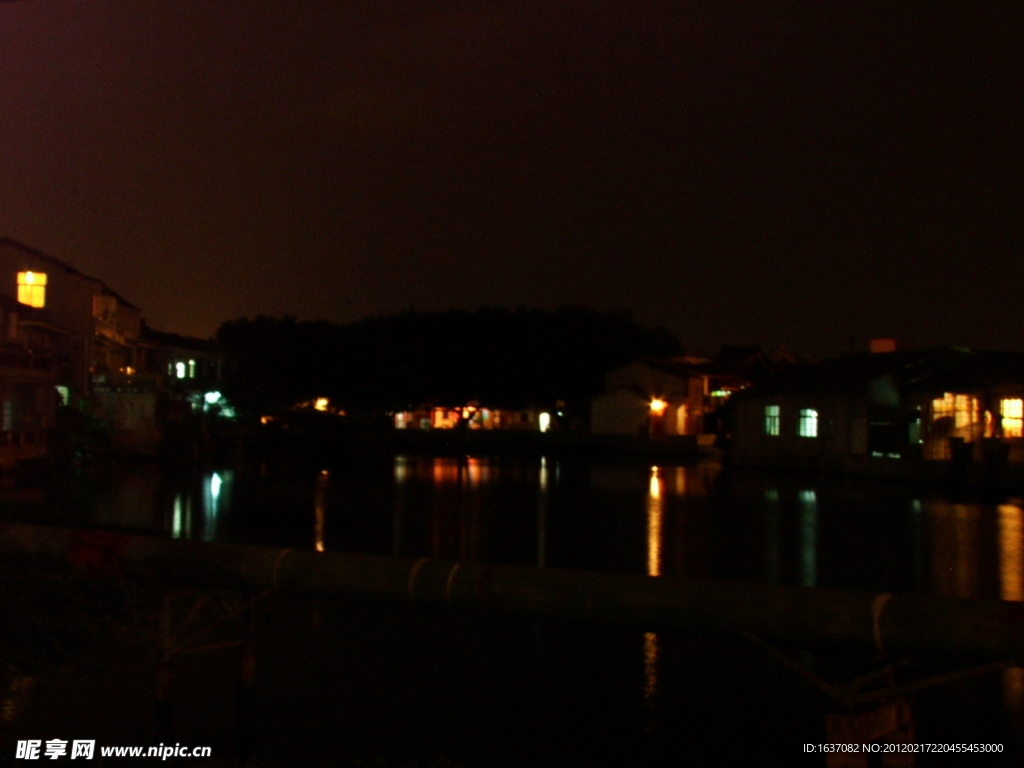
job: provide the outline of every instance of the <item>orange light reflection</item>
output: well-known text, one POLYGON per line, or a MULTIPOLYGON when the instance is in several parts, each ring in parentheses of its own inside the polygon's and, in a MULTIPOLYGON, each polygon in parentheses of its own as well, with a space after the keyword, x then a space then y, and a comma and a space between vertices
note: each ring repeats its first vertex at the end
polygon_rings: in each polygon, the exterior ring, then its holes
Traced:
POLYGON ((655 466, 651 468, 647 506, 648 573, 651 576, 660 576, 663 506, 661 480, 659 476, 659 468, 655 466))
POLYGON ((327 470, 322 470, 316 481, 314 500, 314 546, 316 551, 321 552, 325 551, 324 539, 325 523, 325 508, 326 490, 329 483, 329 474, 327 470))
POLYGON ((998 516, 1001 596, 1004 601, 1024 601, 1024 518, 1024 513, 1020 507, 1012 504, 998 505, 998 516))

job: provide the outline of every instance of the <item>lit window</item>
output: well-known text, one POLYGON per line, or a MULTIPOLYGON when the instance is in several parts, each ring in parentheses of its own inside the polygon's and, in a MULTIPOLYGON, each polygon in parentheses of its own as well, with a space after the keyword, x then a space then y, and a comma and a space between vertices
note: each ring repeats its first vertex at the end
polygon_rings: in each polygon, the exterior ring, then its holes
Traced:
POLYGON ((186 376, 186 366, 184 362, 177 362, 175 365, 176 375, 178 379, 184 379, 186 376))
POLYGON ((41 308, 45 306, 45 290, 47 283, 47 274, 39 272, 25 271, 17 274, 18 287, 18 302, 32 307, 41 308))
POLYGON ((977 398, 967 395, 948 393, 944 393, 944 398, 932 400, 932 417, 934 421, 946 418, 952 418, 954 422, 954 427, 958 429, 968 427, 977 420, 978 403, 977 398))
POLYGON ((799 436, 804 437, 816 438, 818 435, 818 412, 813 409, 800 409, 798 432, 799 436))
POLYGON ((955 425, 958 428, 967 426, 975 421, 975 413, 977 409, 977 399, 968 395, 957 395, 955 401, 956 414, 955 425))
POLYGON ((1024 400, 1020 399, 1003 399, 1000 403, 1000 411, 1002 418, 1002 428, 1004 437, 1024 437, 1024 400))
POLYGON ((950 393, 946 393, 942 399, 934 399, 932 402, 932 417, 935 422, 944 418, 952 418, 954 414, 954 396, 950 393))
POLYGON ((765 434, 771 436, 778 436, 780 433, 780 406, 776 405, 766 405, 764 411, 765 417, 764 426, 765 434))
POLYGON ((190 359, 188 362, 188 378, 195 378, 196 374, 196 361, 190 359))
POLYGON ((540 432, 547 432, 550 428, 551 418, 550 413, 546 412, 542 412, 539 416, 539 428, 540 432))

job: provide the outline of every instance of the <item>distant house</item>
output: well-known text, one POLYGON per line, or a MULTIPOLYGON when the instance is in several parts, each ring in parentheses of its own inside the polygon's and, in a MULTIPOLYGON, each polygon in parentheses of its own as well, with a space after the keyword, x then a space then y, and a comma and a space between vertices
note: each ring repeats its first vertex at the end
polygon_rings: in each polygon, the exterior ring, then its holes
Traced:
POLYGON ((159 380, 156 418, 169 442, 178 444, 204 438, 207 424, 202 415, 213 409, 222 409, 226 406, 221 393, 223 383, 225 362, 222 348, 216 341, 163 332, 153 329, 143 322, 139 342, 139 357, 141 369, 159 380))
POLYGON ((10 238, 0 238, 0 308, 3 312, 3 348, 8 356, 0 358, 0 393, 4 393, 3 411, 12 415, 3 429, 18 437, 0 435, 0 464, 3 460, 3 441, 28 441, 37 446, 46 442, 42 434, 53 425, 56 399, 82 408, 106 422, 113 449, 131 453, 155 453, 161 441, 158 402, 170 383, 184 378, 197 387, 220 377, 219 355, 200 341, 149 331, 145 334, 142 312, 100 279, 86 275, 69 264, 10 238))
POLYGON ((108 423, 113 448, 150 454, 156 450, 160 437, 154 421, 157 382, 138 372, 137 350, 142 318, 142 312, 101 280, 84 274, 69 264, 9 238, 0 240, 0 295, 17 304, 19 320, 29 308, 37 313, 35 320, 53 329, 54 351, 58 367, 56 385, 62 387, 61 400, 81 404, 108 423))
POLYGON ((971 354, 962 365, 947 370, 919 383, 915 390, 922 418, 921 443, 923 458, 942 461, 951 460, 1024 465, 1024 354, 1009 352, 982 352, 971 354))
POLYGON ((859 354, 817 363, 789 367, 735 398, 735 428, 730 458, 739 465, 810 467, 828 469, 870 468, 872 460, 894 460, 923 466, 921 462, 985 462, 1001 456, 1005 462, 1024 462, 1024 356, 1017 353, 977 353, 959 349, 859 354))
POLYGON ((141 311, 99 279, 85 275, 69 264, 9 238, 0 238, 0 295, 22 307, 38 310, 37 319, 61 329, 63 338, 58 350, 68 367, 67 380, 72 395, 86 396, 96 378, 122 375, 135 367, 134 352, 142 316, 141 311))
POLYGON ((166 389, 173 392, 204 393, 218 391, 222 385, 224 372, 224 356, 222 347, 215 341, 159 331, 150 327, 143 321, 139 342, 140 369, 160 375, 164 378, 166 389))
POLYGON ((606 373, 605 391, 591 400, 591 432, 596 435, 625 435, 656 438, 664 436, 694 436, 700 444, 711 444, 724 427, 719 422, 721 410, 730 397, 750 384, 750 375, 755 365, 760 365, 764 358, 753 348, 726 347, 716 358, 682 357, 667 359, 642 359, 606 373))
POLYGON ((392 416, 393 424, 396 429, 428 430, 461 428, 470 430, 533 431, 547 432, 555 424, 558 414, 532 406, 515 409, 489 408, 474 402, 463 406, 424 406, 411 410, 395 412, 392 416))

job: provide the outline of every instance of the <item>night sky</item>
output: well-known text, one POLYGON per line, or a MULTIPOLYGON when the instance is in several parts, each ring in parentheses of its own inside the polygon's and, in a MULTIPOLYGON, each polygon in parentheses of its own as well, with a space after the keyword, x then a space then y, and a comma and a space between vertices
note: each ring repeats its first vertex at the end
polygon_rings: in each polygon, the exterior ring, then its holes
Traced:
POLYGON ((689 349, 710 351, 723 343, 761 343, 824 356, 877 336, 895 336, 903 347, 956 344, 980 348, 1024 349, 1021 294, 1024 287, 1024 30, 1019 3, 660 2, 386 2, 207 0, 22 0, 0 3, 0 231, 106 280, 164 330, 207 337, 225 320, 259 313, 346 322, 380 313, 499 305, 552 308, 565 304, 634 311, 639 322, 668 326, 689 349))

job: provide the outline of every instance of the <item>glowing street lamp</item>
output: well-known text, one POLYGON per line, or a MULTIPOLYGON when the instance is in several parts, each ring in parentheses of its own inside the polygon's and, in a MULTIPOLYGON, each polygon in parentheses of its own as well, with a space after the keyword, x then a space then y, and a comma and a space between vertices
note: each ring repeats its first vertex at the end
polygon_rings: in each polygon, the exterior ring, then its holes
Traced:
POLYGON ((664 433, 664 419, 667 403, 665 400, 656 397, 651 399, 650 406, 649 429, 649 436, 652 438, 660 438, 664 433))

